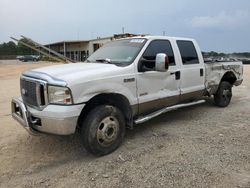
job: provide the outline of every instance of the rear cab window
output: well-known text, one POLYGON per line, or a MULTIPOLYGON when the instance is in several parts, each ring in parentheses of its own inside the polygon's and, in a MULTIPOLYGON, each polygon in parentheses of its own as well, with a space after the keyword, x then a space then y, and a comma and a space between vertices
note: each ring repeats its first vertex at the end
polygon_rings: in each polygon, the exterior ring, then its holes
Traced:
POLYGON ((176 40, 177 44, 177 45, 179 49, 182 60, 183 65, 199 64, 200 63, 199 60, 197 52, 194 45, 192 41, 178 40, 177 41, 176 40))

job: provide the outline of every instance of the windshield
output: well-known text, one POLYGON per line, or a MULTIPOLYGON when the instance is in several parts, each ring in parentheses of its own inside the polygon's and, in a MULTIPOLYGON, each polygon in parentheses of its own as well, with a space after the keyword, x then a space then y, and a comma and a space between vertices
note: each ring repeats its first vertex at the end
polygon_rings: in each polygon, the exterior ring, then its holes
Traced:
POLYGON ((136 38, 132 38, 134 39, 129 39, 119 40, 108 43, 99 49, 94 53, 87 59, 87 62, 97 62, 110 63, 115 64, 119 66, 126 66, 132 63, 138 54, 145 43, 147 39, 136 38))

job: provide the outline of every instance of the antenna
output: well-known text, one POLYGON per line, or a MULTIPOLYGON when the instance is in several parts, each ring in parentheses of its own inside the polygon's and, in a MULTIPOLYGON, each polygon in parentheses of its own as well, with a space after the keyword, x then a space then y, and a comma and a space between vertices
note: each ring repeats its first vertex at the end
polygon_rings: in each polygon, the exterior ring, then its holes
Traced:
POLYGON ((122 28, 122 34, 126 33, 125 32, 125 28, 123 26, 122 28))

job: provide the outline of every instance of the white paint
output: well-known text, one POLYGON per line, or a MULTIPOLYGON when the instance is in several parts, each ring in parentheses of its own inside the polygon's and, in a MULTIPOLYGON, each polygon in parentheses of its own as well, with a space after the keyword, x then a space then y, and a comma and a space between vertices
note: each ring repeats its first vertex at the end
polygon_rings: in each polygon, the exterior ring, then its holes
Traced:
MULTIPOLYGON (((131 105, 144 103, 163 98, 180 95, 202 90, 206 88, 209 89, 213 85, 218 84, 225 72, 232 71, 237 74, 238 73, 237 79, 241 81, 243 68, 241 62, 220 63, 212 65, 205 65, 198 45, 194 39, 157 36, 147 36, 145 37, 134 37, 134 39, 142 39, 147 41, 139 54, 131 65, 124 67, 120 67, 111 64, 97 63, 79 63, 63 65, 57 65, 43 68, 35 69, 35 71, 42 72, 52 76, 66 81, 72 92, 75 103, 81 103, 86 102, 96 95, 104 93, 115 93, 123 95, 127 98, 131 105), (168 72, 162 72, 150 71, 142 73, 138 71, 138 63, 143 53, 151 41, 156 39, 169 40, 172 46, 175 57, 176 66, 170 66, 168 72), (181 40, 192 41, 197 51, 200 63, 193 65, 183 65, 181 59, 180 53, 175 40, 181 40), (170 73, 177 71, 181 72, 181 80, 175 80, 175 75, 170 73), (124 79, 128 79, 130 78, 135 78, 135 82, 124 82, 124 79), (200 69, 204 69, 204 77, 200 76, 200 69), (219 68, 215 71, 213 69, 215 68, 219 68)), ((142 40, 133 40, 138 41, 142 40)))

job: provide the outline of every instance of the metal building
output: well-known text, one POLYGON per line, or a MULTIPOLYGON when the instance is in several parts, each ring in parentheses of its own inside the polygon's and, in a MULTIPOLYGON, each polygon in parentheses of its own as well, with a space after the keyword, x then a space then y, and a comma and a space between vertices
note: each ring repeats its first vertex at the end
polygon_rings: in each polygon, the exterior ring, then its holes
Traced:
POLYGON ((88 56, 90 55, 99 48, 106 43, 116 39, 130 37, 137 36, 139 35, 134 34, 127 33, 123 34, 116 34, 110 37, 100 38, 99 36, 97 39, 89 40, 82 40, 64 41, 52 43, 45 45, 47 47, 71 59, 77 62, 81 61, 85 61, 88 56))

